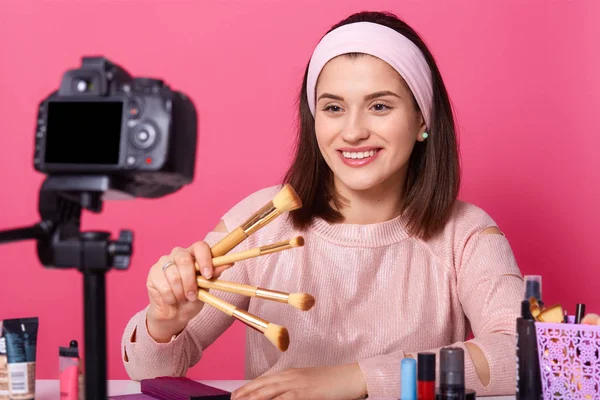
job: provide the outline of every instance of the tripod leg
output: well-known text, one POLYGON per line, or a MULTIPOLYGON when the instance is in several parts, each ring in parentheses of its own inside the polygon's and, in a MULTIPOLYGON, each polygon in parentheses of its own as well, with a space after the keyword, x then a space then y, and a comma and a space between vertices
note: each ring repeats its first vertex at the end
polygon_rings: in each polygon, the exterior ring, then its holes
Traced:
POLYGON ((86 312, 84 321, 85 325, 85 400, 103 400, 107 399, 107 376, 106 343, 106 304, 105 281, 105 270, 86 270, 84 273, 84 304, 86 312))

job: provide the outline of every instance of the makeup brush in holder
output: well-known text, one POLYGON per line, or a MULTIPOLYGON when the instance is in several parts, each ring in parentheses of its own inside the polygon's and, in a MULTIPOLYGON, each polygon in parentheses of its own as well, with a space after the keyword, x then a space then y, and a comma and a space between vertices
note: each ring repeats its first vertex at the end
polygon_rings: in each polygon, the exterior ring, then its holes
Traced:
MULTIPOLYGON (((305 293, 288 293, 215 279, 206 279, 198 273, 197 279, 198 287, 198 299, 260 332, 281 351, 286 351, 289 346, 289 334, 286 328, 273 323, 240 309, 229 303, 207 292, 207 288, 275 301, 288 304, 300 310, 306 311, 313 307, 315 303, 314 297, 305 293)), ((228 234, 211 248, 213 266, 219 266, 247 259, 303 246, 305 241, 299 236, 286 241, 251 249, 237 253, 226 254, 252 234, 265 226, 279 216, 287 212, 300 208, 302 204, 300 199, 292 187, 288 183, 276 194, 274 198, 257 211, 241 225, 228 234)))

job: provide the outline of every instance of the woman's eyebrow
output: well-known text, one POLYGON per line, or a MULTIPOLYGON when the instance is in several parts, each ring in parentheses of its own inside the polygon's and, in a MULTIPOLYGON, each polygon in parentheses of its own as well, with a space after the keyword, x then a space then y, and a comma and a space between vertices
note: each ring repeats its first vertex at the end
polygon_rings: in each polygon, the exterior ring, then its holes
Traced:
POLYGON ((394 96, 400 98, 401 98, 401 96, 391 91, 387 90, 383 91, 380 91, 372 93, 366 96, 365 95, 365 100, 372 100, 380 97, 389 96, 394 96))
MULTIPOLYGON (((391 91, 387 90, 383 91, 380 91, 369 94, 364 97, 367 101, 386 96, 393 96, 399 98, 401 98, 401 96, 391 91)), ((344 99, 343 97, 329 93, 322 93, 317 100, 317 101, 325 98, 339 101, 343 101, 344 99)))
POLYGON ((319 100, 323 98, 326 98, 334 100, 342 101, 344 100, 343 97, 328 93, 322 93, 317 100, 319 100))

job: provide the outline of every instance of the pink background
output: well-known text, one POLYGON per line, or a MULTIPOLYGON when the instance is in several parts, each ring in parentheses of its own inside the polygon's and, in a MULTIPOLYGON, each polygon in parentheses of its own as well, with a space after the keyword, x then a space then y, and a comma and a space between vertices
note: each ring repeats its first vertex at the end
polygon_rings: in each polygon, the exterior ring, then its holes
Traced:
MULTIPOLYGON (((150 265, 176 245, 186 246, 202 238, 228 208, 254 190, 276 183, 285 170, 292 150, 296 95, 312 48, 330 26, 351 13, 365 9, 394 11, 421 32, 437 59, 458 115, 464 182, 461 197, 487 210, 508 236, 524 274, 542 273, 545 303, 562 302, 572 313, 577 302, 587 303, 588 309, 600 312, 597 270, 600 253, 595 234, 600 216, 597 206, 600 200, 597 118, 600 107, 599 1, 561 1, 533 0, 524 1, 346 0, 159 1, 75 0, 53 1, 5 0, 0 1, 0 182, 3 195, 0 205, 0 230, 38 222, 38 192, 43 176, 32 168, 36 103, 58 85, 65 70, 79 66, 81 55, 103 54, 138 76, 157 76, 193 97, 200 116, 196 182, 176 194, 160 199, 106 203, 102 215, 84 214, 84 230, 108 230, 117 236, 119 228, 135 230, 135 252, 129 271, 111 271, 107 277, 109 369, 110 379, 127 379, 118 351, 123 328, 132 314, 146 305, 145 277, 150 265)), ((75 338, 82 342, 82 276, 74 270, 50 270, 39 265, 33 241, 0 245, 0 318, 39 316, 38 378, 57 378, 57 348, 75 338)), ((243 377, 244 326, 237 322, 209 350, 188 376, 198 379, 238 379, 243 377)))

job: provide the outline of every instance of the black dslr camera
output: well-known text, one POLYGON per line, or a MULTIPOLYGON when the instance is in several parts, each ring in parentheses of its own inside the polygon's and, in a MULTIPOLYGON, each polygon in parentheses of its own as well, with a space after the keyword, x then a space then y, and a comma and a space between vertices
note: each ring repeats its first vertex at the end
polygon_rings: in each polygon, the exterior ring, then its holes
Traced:
POLYGON ((77 268, 83 275, 86 385, 84 397, 88 400, 107 399, 106 324, 106 273, 113 268, 123 270, 128 268, 133 251, 133 231, 121 230, 117 239, 112 239, 107 231, 81 231, 81 216, 84 210, 100 214, 104 199, 156 198, 168 195, 193 182, 197 137, 197 114, 192 101, 184 94, 171 89, 160 79, 134 78, 126 70, 102 57, 84 57, 80 68, 67 71, 62 78, 60 88, 39 103, 35 139, 34 164, 36 170, 47 175, 40 188, 38 205, 41 221, 31 226, 0 231, 0 244, 29 239, 36 240, 38 258, 44 266, 54 269, 77 268))
POLYGON ((51 175, 109 175, 113 182, 118 182, 119 190, 135 197, 160 197, 175 191, 193 180, 195 163, 197 119, 195 108, 187 96, 170 88, 162 80, 143 77, 132 77, 126 70, 103 57, 83 57, 81 68, 69 70, 63 75, 59 89, 48 96, 39 105, 35 143, 34 166, 36 170, 51 175))

